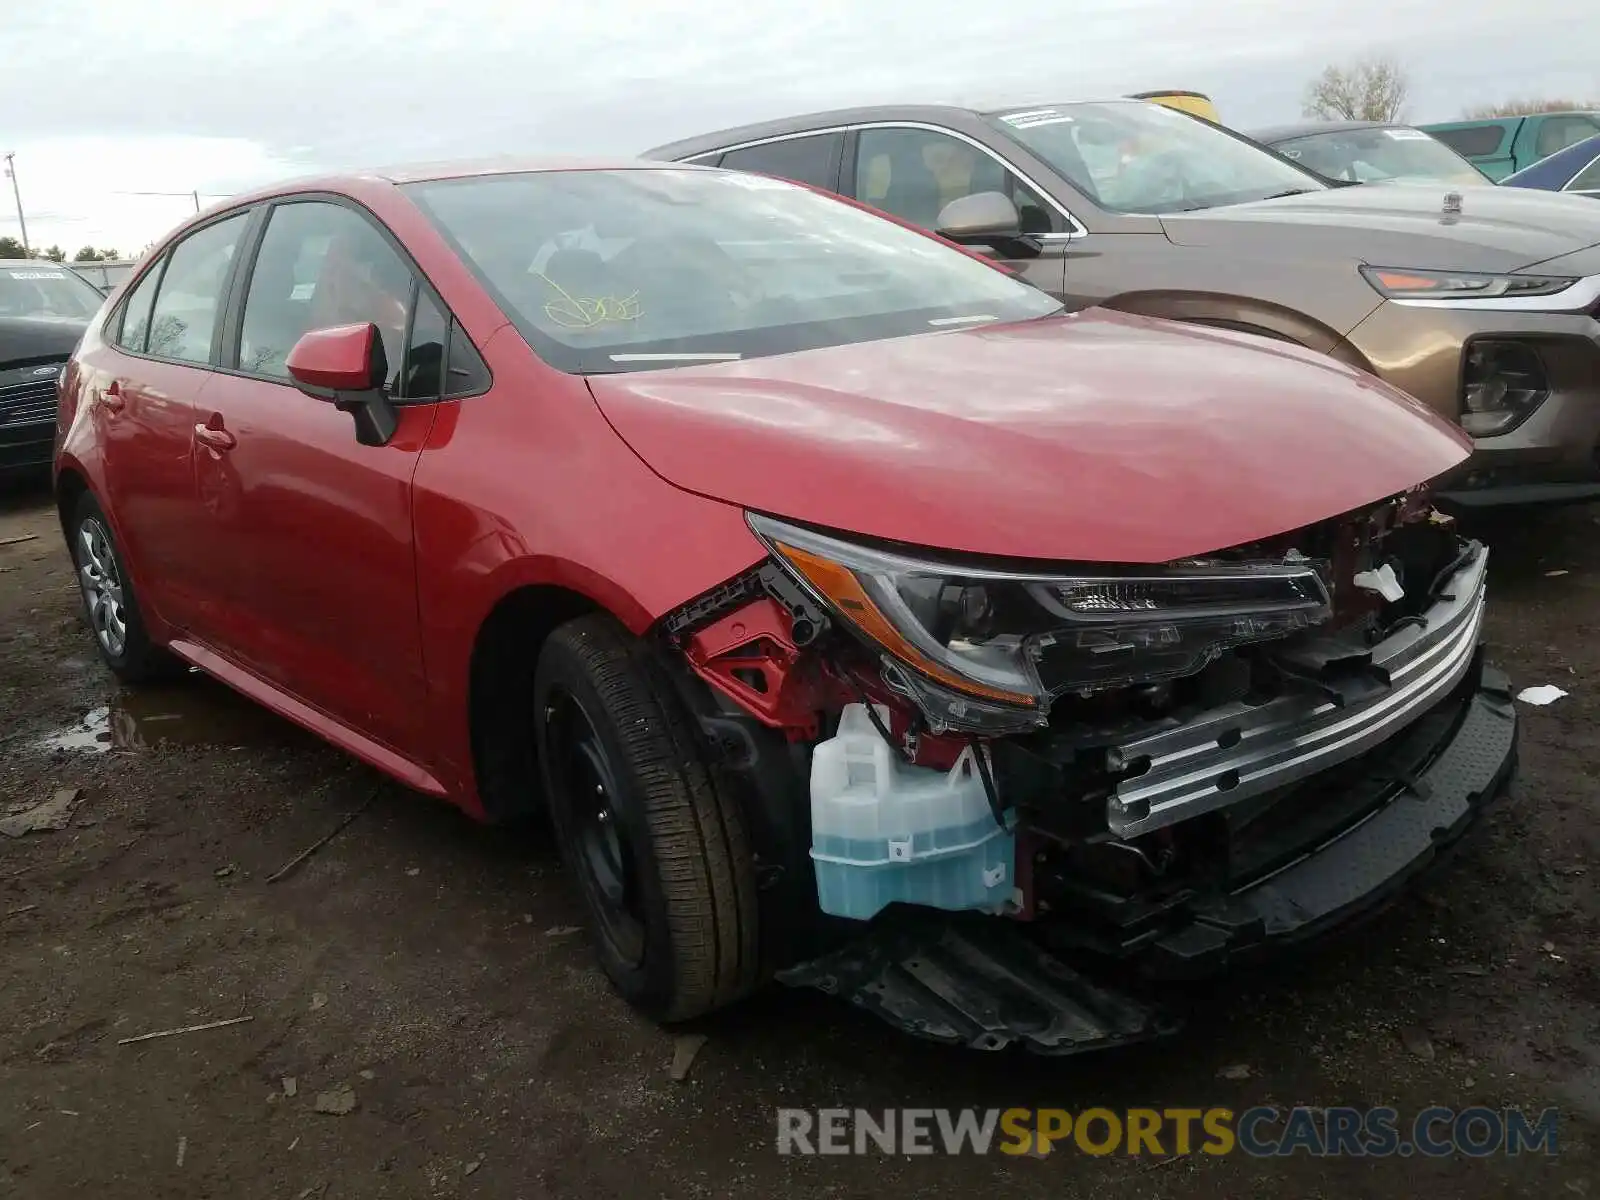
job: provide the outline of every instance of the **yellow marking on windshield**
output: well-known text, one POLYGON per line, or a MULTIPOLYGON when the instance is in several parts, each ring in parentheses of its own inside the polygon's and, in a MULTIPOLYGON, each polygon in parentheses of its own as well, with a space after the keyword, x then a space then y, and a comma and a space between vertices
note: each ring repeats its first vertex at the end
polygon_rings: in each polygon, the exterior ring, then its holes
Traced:
POLYGON ((541 271, 536 271, 540 278, 560 294, 560 298, 546 304, 543 309, 550 320, 566 328, 587 329, 604 323, 636 320, 641 314, 638 290, 625 297, 607 297, 589 298, 575 297, 541 271))

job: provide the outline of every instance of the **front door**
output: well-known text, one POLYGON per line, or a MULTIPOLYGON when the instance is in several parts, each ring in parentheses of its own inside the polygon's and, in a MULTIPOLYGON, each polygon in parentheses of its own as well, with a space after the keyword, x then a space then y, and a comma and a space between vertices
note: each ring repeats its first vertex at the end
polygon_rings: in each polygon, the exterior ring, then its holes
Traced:
POLYGON ((224 357, 239 373, 219 376, 196 413, 195 484, 206 526, 204 538, 217 588, 229 598, 228 624, 215 649, 283 690, 402 755, 415 743, 425 700, 411 512, 411 480, 437 406, 427 403, 401 404, 398 434, 384 447, 359 445, 349 416, 297 389, 284 366, 289 351, 307 330, 359 322, 377 324, 394 378, 390 392, 403 402, 407 330, 420 293, 414 272, 366 213, 330 200, 280 202, 271 210, 245 283, 237 336, 226 339, 224 357))
POLYGON ((1065 282, 1064 236, 1068 227, 1055 208, 987 151, 948 133, 912 126, 865 127, 856 133, 853 159, 845 165, 844 190, 860 201, 933 232, 941 209, 953 200, 974 193, 996 191, 1008 195, 1017 206, 1023 232, 1042 236, 1043 248, 1038 255, 1019 256, 999 246, 988 253, 1019 278, 1060 299, 1065 282))

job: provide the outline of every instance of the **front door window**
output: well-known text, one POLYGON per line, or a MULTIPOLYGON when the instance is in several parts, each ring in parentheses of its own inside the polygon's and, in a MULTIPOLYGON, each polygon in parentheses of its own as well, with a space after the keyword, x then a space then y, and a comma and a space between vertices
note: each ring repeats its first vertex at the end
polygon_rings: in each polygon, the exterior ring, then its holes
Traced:
POLYGON ((1041 197, 992 156, 963 140, 938 131, 904 127, 862 129, 858 135, 854 194, 857 199, 926 229, 935 229, 941 210, 953 200, 979 192, 997 191, 1009 196, 1018 207, 1023 232, 1046 233, 1060 229, 1059 218, 1041 197))

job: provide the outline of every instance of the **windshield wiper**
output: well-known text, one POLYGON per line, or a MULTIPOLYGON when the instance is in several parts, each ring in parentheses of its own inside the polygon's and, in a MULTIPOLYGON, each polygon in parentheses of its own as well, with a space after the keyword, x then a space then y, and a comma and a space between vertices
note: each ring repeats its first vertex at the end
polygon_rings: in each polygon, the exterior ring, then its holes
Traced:
POLYGON ((1272 200, 1306 194, 1309 194, 1322 189, 1302 188, 1292 188, 1260 198, 1263 200, 1272 200))
POLYGON ((617 363, 677 363, 739 361, 744 355, 734 352, 656 352, 654 353, 613 353, 608 355, 610 360, 617 363))

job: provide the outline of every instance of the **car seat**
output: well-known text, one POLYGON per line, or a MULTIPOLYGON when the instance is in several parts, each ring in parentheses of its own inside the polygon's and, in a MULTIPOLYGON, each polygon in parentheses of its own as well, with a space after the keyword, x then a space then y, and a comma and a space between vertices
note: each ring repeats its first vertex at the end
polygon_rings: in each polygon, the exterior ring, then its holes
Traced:
POLYGON ((920 143, 889 155, 889 183, 880 206, 887 212, 928 229, 935 228, 942 206, 942 189, 937 177, 922 159, 920 143))

